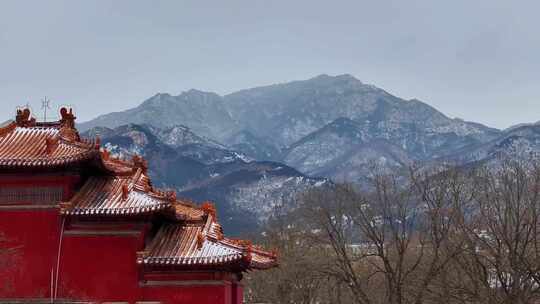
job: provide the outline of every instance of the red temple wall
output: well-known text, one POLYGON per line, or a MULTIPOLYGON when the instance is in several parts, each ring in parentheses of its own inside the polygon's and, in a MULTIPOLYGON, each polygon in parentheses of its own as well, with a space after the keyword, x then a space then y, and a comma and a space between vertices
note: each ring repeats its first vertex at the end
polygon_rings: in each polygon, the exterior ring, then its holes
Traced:
POLYGON ((159 301, 163 303, 192 304, 192 303, 203 304, 232 304, 232 295, 231 284, 228 282, 222 282, 218 285, 202 286, 177 286, 173 285, 155 286, 149 286, 143 287, 143 295, 144 301, 159 301))
MULTIPOLYGON (((144 236, 148 226, 130 223, 114 224, 99 223, 73 224, 66 221, 64 228, 58 207, 52 206, 36 206, 28 202, 0 203, 0 300, 11 299, 48 299, 56 293, 57 298, 64 299, 102 301, 119 301, 133 303, 140 301, 158 301, 162 303, 242 304, 242 289, 233 274, 205 272, 183 272, 172 275, 151 273, 143 275, 142 270, 136 262, 136 253, 144 249, 144 236), (57 265, 60 277, 56 278, 57 265), (58 251, 62 252, 58 263, 58 251), (7 254, 2 250, 8 248, 7 254)), ((26 177, 0 177, 0 186, 32 187, 36 185, 61 186, 63 190, 63 199, 68 200, 72 195, 72 186, 78 179, 72 176, 26 177)))
MULTIPOLYGON (((225 274, 189 272, 173 275, 148 274, 144 279, 147 283, 142 285, 141 271, 136 263, 136 252, 143 248, 143 229, 133 232, 133 227, 127 226, 130 230, 118 230, 119 235, 106 235, 110 230, 95 230, 94 236, 90 230, 65 229, 61 246, 57 297, 65 299, 108 301, 127 301, 131 303, 138 301, 159 301, 164 303, 241 304, 241 291, 233 278, 225 274)), ((51 269, 56 271, 57 255, 59 247, 59 236, 62 225, 57 208, 44 210, 19 210, 11 211, 1 210, 0 215, 0 231, 3 231, 8 241, 2 244, 19 247, 9 259, 8 266, 0 274, 0 299, 50 298, 51 294, 51 269)), ((52 281, 54 287, 56 277, 52 281)))
POLYGON ((96 230, 68 230, 64 232, 60 273, 60 280, 58 298, 65 298, 87 300, 116 301, 135 301, 141 298, 140 291, 138 284, 139 278, 139 273, 136 262, 136 253, 144 248, 143 234, 142 230, 118 230, 114 231, 96 230))
POLYGON ((232 304, 242 304, 243 302, 243 286, 240 282, 233 284, 232 289, 232 304))
POLYGON ((238 297, 238 293, 242 290, 237 288, 239 286, 236 280, 236 276, 230 273, 214 272, 187 272, 171 274, 151 272, 145 274, 142 279, 143 283, 142 285, 144 301, 159 301, 163 303, 171 303, 188 304, 192 303, 211 304, 242 304, 242 296, 238 297))
POLYGON ((0 245, 3 248, 8 248, 8 253, 2 253, 0 268, 0 298, 49 298, 51 293, 51 272, 54 268, 56 263, 56 256, 60 226, 60 218, 58 214, 58 209, 31 210, 0 210, 0 231, 5 239, 0 245))

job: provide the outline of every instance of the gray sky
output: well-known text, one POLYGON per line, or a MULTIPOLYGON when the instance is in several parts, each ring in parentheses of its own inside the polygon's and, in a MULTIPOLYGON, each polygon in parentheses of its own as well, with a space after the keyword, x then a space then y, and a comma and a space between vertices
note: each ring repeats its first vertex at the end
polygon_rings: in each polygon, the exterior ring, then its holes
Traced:
POLYGON ((16 105, 29 103, 38 111, 41 98, 46 95, 53 100, 55 108, 62 104, 74 105, 81 122, 101 114, 131 108, 158 92, 178 93, 193 88, 225 94, 239 89, 312 77, 319 74, 352 74, 364 82, 373 84, 403 98, 417 98, 434 106, 446 114, 503 128, 516 123, 540 120, 540 36, 539 1, 454 0, 450 1, 358 1, 233 0, 219 1, 8 1, 0 0, 0 120, 12 117, 16 105))

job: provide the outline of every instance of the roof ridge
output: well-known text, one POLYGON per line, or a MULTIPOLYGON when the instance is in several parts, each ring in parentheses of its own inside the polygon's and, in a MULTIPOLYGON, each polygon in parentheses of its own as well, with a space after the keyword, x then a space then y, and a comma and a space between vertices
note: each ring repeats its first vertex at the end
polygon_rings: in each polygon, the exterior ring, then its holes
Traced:
POLYGON ((17 125, 15 121, 12 121, 12 122, 4 126, 0 127, 0 138, 8 133, 13 132, 17 127, 17 125))

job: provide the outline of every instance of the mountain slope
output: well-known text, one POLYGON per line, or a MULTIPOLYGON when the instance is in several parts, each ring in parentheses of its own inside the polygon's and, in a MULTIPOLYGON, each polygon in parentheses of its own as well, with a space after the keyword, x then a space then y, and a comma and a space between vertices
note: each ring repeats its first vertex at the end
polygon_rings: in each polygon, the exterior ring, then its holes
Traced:
POLYGON ((234 93, 224 97, 225 101, 233 119, 238 122, 240 128, 248 130, 260 138, 271 138, 277 146, 288 147, 310 134, 339 118, 346 118, 362 124, 364 130, 373 138, 385 139, 412 153, 415 158, 424 158, 438 155, 448 148, 459 148, 473 143, 486 141, 498 135, 500 131, 477 124, 449 118, 428 105, 417 100, 404 100, 394 96, 379 88, 364 84, 350 75, 331 76, 321 75, 311 79, 277 85, 255 88, 234 93))
POLYGON ((142 155, 150 162, 149 174, 157 186, 176 189, 180 196, 199 201, 210 200, 215 202, 225 228, 233 234, 255 230, 266 219, 275 204, 280 204, 292 198, 295 194, 311 187, 319 186, 329 183, 324 179, 308 177, 292 168, 280 163, 252 161, 240 153, 227 149, 218 143, 196 134, 184 125, 163 129, 152 126, 129 124, 112 129, 100 127, 89 130, 81 135, 88 137, 99 135, 104 146, 114 154, 126 158, 135 153, 142 155))
POLYGON ((235 124, 232 120, 224 106, 222 99, 219 95, 195 90, 190 90, 177 96, 173 96, 168 94, 158 94, 148 99, 137 107, 123 112, 118 112, 106 114, 88 122, 79 125, 80 130, 86 130, 96 127, 106 127, 113 128, 130 123, 151 125, 161 128, 165 128, 180 124, 187 126, 193 130, 198 134, 208 137, 219 139, 231 134, 235 128, 235 124))
POLYGON ((526 159, 532 157, 536 157, 540 156, 540 125, 525 125, 520 127, 510 128, 497 138, 488 142, 469 146, 462 149, 453 154, 449 155, 438 160, 454 162, 458 164, 479 163, 489 163, 496 164, 500 161, 507 158, 520 159, 526 159))
POLYGON ((337 181, 362 182, 369 174, 374 164, 385 169, 398 169, 412 163, 406 151, 384 139, 374 139, 364 130, 362 125, 346 118, 339 118, 322 128, 310 134, 291 146, 287 151, 284 159, 286 163, 309 175, 330 177, 337 181))
POLYGON ((174 141, 179 141, 185 149, 184 156, 191 157, 200 155, 199 160, 207 158, 219 150, 233 158, 245 155, 250 159, 278 161, 297 168, 304 174, 332 177, 348 176, 357 182, 366 163, 378 160, 377 154, 383 156, 389 168, 415 161, 426 161, 452 155, 464 148, 482 144, 498 138, 503 132, 479 124, 450 118, 428 105, 418 100, 404 100, 374 86, 365 84, 349 75, 330 76, 321 75, 311 79, 249 89, 223 96, 192 90, 176 96, 159 94, 149 99, 136 108, 124 112, 107 114, 82 125, 82 129, 94 126, 112 127, 127 123, 145 124, 165 130, 181 123, 202 138, 193 140, 191 151, 183 142, 185 134, 180 129, 167 131, 167 135, 154 134, 174 147, 174 141), (235 157, 230 151, 239 151, 235 157), (205 141, 204 145, 194 141, 205 141), (202 152, 210 147, 210 151, 202 152))

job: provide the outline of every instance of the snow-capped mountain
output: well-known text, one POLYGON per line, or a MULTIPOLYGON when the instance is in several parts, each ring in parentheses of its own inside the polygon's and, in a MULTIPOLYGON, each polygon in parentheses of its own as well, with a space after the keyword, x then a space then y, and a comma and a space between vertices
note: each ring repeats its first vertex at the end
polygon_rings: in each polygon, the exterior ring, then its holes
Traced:
POLYGON ((360 124, 346 118, 339 118, 326 126, 312 133, 290 147, 286 152, 284 159, 286 163, 309 175, 329 177, 336 181, 344 181, 360 183, 368 176, 375 166, 381 168, 394 170, 410 165, 413 161, 404 149, 384 139, 373 138, 364 130, 360 124))
POLYGON ((365 136, 386 140, 404 149, 415 158, 420 159, 431 157, 444 153, 449 149, 455 149, 474 143, 486 141, 497 136, 499 131, 482 125, 457 119, 451 119, 430 106, 417 100, 406 100, 398 98, 375 86, 364 84, 350 75, 331 76, 321 75, 312 79, 245 90, 225 96, 225 103, 233 119, 239 124, 239 128, 248 130, 257 137, 268 140, 281 149, 290 147, 310 134, 322 128, 337 119, 346 118, 359 124, 365 136))
MULTIPOLYGON (((82 129, 94 126, 112 127, 127 123, 147 124, 164 130, 181 123, 209 142, 220 142, 230 149, 257 160, 269 160, 283 162, 307 174, 323 175, 328 177, 349 176, 361 175, 363 170, 355 168, 356 164, 362 168, 365 163, 381 161, 392 166, 413 161, 424 161, 451 154, 465 147, 490 141, 498 137, 502 132, 479 124, 449 118, 430 106, 418 100, 404 100, 372 85, 365 84, 350 75, 329 76, 321 75, 311 79, 244 90, 224 96, 193 90, 178 95, 158 94, 147 100, 136 108, 123 112, 106 114, 81 125, 82 129), (358 173, 344 174, 339 168, 358 173), (379 155, 386 155, 383 160, 379 155)), ((183 131, 177 128, 178 136, 174 130, 164 131, 169 135, 160 135, 163 142, 182 141, 183 131)))
POLYGON ((448 163, 463 165, 481 163, 496 163, 502 156, 525 157, 540 153, 540 124, 523 124, 501 131, 476 123, 450 118, 427 104, 415 99, 407 100, 394 96, 382 89, 364 83, 349 75, 330 76, 321 75, 310 79, 249 89, 222 96, 212 93, 190 90, 179 95, 157 94, 135 108, 122 112, 106 114, 79 126, 81 130, 92 128, 87 135, 101 135, 106 146, 114 153, 125 155, 132 153, 142 154, 150 161, 152 176, 159 185, 175 188, 182 195, 198 200, 215 199, 226 226, 235 221, 241 225, 233 228, 234 232, 254 227, 265 218, 273 205, 292 198, 296 192, 327 183, 326 178, 363 184, 373 167, 394 171, 406 168, 410 164, 433 166, 448 163))
POLYGON ((439 160, 449 161, 459 164, 488 163, 495 164, 501 160, 509 158, 516 159, 527 159, 532 157, 536 158, 540 156, 540 124, 529 124, 508 129, 495 139, 487 142, 466 147, 458 151, 439 160))
POLYGON ((106 127, 113 128, 131 123, 156 126, 154 127, 166 128, 181 124, 187 126, 197 134, 208 137, 219 139, 233 134, 235 129, 235 124, 232 120, 223 102, 223 98, 215 93, 211 93, 194 90, 190 90, 177 96, 173 96, 169 94, 157 94, 145 101, 137 107, 123 112, 116 112, 103 115, 91 121, 79 125, 80 130, 87 130, 94 127, 106 127))
POLYGON ((280 163, 255 161, 240 153, 229 149, 217 142, 196 134, 183 125, 162 129, 153 126, 130 124, 112 129, 98 126, 81 134, 86 137, 100 136, 103 146, 116 156, 127 158, 134 154, 143 155, 149 162, 149 172, 155 184, 160 187, 172 188, 178 191, 179 196, 198 201, 211 200, 215 202, 225 228, 229 232, 234 234, 257 229, 258 225, 267 218, 275 205, 284 203, 294 198, 295 194, 311 187, 321 186, 329 183, 327 179, 309 177, 286 165, 280 163))

